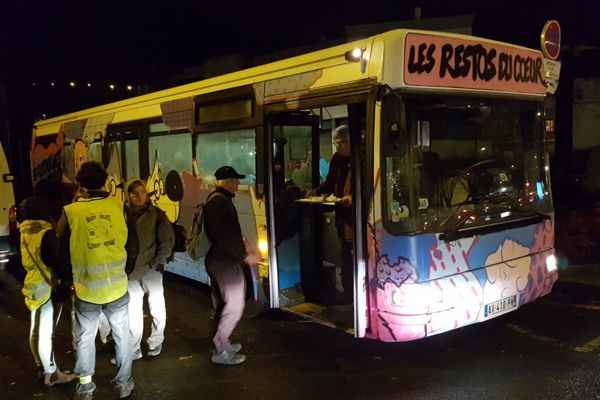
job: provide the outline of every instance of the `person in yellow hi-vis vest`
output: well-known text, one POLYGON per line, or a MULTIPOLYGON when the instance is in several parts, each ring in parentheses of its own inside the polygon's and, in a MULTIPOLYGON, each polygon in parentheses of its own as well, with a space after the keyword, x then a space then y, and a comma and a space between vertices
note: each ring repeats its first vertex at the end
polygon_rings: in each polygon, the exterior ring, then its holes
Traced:
POLYGON ((22 264, 26 272, 22 292, 25 298, 25 302, 31 313, 31 323, 29 340, 30 348, 38 368, 43 374, 44 385, 49 386, 67 383, 75 379, 76 375, 59 369, 55 360, 52 341, 54 326, 54 306, 51 296, 53 282, 56 278, 57 252, 57 239, 56 234, 50 222, 49 203, 38 197, 31 197, 24 200, 19 206, 19 215, 22 220, 20 227, 20 235, 22 264))
POLYGON ((127 257, 125 247, 127 233, 123 202, 110 196, 104 189, 107 175, 103 167, 94 160, 82 164, 76 176, 83 195, 70 204, 65 206, 57 227, 57 231, 64 249, 64 253, 68 254, 75 293, 74 305, 75 315, 73 331, 77 348, 75 371, 79 376, 76 399, 92 399, 96 386, 92 379, 95 369, 95 338, 97 334, 101 311, 105 314, 109 322, 115 343, 117 372, 113 382, 120 398, 126 398, 131 395, 134 385, 131 373, 132 361, 131 337, 129 332, 128 309, 129 298, 128 291, 128 282, 125 268, 127 257))

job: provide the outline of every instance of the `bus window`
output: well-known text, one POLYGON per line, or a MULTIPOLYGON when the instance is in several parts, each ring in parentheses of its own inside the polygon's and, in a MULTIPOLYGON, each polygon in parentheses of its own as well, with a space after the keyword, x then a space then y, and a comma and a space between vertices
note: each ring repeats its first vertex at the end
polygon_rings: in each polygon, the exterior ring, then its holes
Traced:
POLYGON ((102 143, 99 141, 94 141, 94 142, 90 144, 88 152, 88 161, 96 161, 100 163, 102 163, 103 162, 102 157, 102 143))
POLYGON ((125 165, 126 163, 125 174, 125 179, 130 179, 140 177, 139 158, 139 142, 138 138, 133 140, 124 140, 125 165))
MULTIPOLYGON (((160 178, 165 181, 168 173, 173 169, 179 173, 183 171, 192 172, 192 158, 191 135, 187 130, 180 133, 169 133, 168 129, 163 123, 150 125, 150 135, 148 143, 148 153, 150 165, 150 171, 152 171, 154 163, 158 161, 160 169, 160 178)), ((132 142, 131 147, 134 146, 132 142)))
POLYGON ((254 129, 240 129, 242 130, 216 132, 199 134, 196 141, 196 158, 198 162, 199 174, 205 181, 210 182, 214 180, 214 171, 221 166, 226 165, 232 166, 241 174, 246 175, 246 178, 241 181, 242 185, 254 184, 256 173, 256 135, 254 129))
POLYGON ((72 144, 69 142, 65 142, 62 152, 62 168, 63 174, 69 181, 74 182, 74 168, 75 170, 74 162, 74 158, 72 144))

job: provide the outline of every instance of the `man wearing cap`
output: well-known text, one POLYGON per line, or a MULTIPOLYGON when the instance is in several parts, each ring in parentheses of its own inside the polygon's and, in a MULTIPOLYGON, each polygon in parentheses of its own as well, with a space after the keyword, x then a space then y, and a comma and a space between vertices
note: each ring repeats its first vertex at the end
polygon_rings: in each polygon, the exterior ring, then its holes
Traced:
POLYGON ((242 345, 238 343, 230 343, 230 336, 242 316, 245 305, 245 291, 244 264, 255 264, 259 261, 257 255, 246 246, 241 230, 236 209, 232 201, 239 186, 239 180, 246 177, 230 166, 222 166, 215 171, 216 188, 211 200, 204 207, 204 227, 211 244, 205 259, 206 268, 211 280, 212 298, 216 313, 213 322, 216 326, 213 339, 215 348, 211 359, 213 363, 228 365, 236 365, 245 361, 245 355, 239 354, 242 345))

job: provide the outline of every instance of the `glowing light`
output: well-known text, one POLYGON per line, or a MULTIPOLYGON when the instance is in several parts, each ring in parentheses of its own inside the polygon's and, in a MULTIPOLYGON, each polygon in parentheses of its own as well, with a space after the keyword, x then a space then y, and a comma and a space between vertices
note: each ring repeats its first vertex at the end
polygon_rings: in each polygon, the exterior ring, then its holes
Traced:
POLYGON ((133 87, 132 85, 127 85, 127 87, 126 87, 128 91, 130 91, 134 88, 133 87))
POLYGON ((92 84, 88 82, 87 85, 87 87, 91 87, 92 85, 92 84))
POLYGON ((69 84, 70 87, 75 87, 76 85, 77 84, 73 81, 70 81, 69 84))
POLYGON ((363 53, 363 49, 360 48, 356 48, 349 51, 345 52, 344 56, 346 60, 346 61, 353 62, 358 62, 361 60, 363 53))
POLYGON ((109 84, 109 88, 112 90, 116 89, 115 88, 115 85, 113 84, 109 84))
POLYGON ((399 290, 395 290, 392 292, 391 301, 393 305, 395 305, 400 306, 404 304, 405 300, 405 296, 403 291, 399 290))
POLYGON ((556 270, 557 270, 557 260, 555 256, 553 255, 551 255, 546 258, 546 267, 548 272, 552 272, 556 270))
POLYGON ((51 86, 55 86, 54 82, 51 82, 50 84, 51 86))
POLYGON ((481 150, 481 151, 485 151, 486 149, 486 147, 482 147, 481 150))
MULTIPOLYGON (((258 241, 258 246, 259 250, 263 256, 264 255, 267 254, 268 248, 268 243, 266 240, 262 239, 258 241)), ((265 258, 267 257, 262 257, 265 258)))
POLYGON ((501 218, 505 218, 511 215, 511 212, 509 211, 505 211, 507 212, 503 212, 500 214, 501 218))

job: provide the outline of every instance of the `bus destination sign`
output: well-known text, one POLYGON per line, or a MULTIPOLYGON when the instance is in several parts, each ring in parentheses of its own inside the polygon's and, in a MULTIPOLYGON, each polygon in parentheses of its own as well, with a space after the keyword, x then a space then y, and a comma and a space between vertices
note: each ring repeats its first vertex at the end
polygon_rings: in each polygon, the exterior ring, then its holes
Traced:
POLYGON ((404 69, 404 83, 408 86, 421 86, 472 89, 545 95, 543 56, 540 52, 523 48, 513 47, 497 43, 476 41, 465 39, 413 33, 408 33, 405 40, 404 69))

